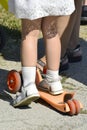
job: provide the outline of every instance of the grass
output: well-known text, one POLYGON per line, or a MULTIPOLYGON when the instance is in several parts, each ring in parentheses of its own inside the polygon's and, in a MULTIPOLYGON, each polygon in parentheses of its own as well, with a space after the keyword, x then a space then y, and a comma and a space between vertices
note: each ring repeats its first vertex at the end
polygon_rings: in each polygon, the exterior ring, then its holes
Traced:
POLYGON ((80 32, 79 37, 85 39, 87 39, 87 22, 86 25, 80 25, 80 32))
POLYGON ((5 42, 5 46, 3 50, 2 48, 2 52, 1 50, 4 59, 7 60, 16 61, 20 61, 20 51, 19 53, 20 46, 21 40, 20 42, 21 38, 21 21, 18 19, 12 14, 8 12, 4 9, 1 7, 0 8, 0 29, 2 29, 3 35, 5 42))
POLYGON ((9 36, 10 37, 17 39, 20 39, 21 33, 21 21, 18 19, 12 14, 8 12, 4 9, 1 7, 0 8, 0 26, 6 34, 8 40, 9 36))
POLYGON ((12 14, 8 12, 4 9, 1 7, 0 8, 0 24, 2 24, 4 26, 8 27, 10 29, 20 30, 21 28, 21 21, 18 19, 12 14))

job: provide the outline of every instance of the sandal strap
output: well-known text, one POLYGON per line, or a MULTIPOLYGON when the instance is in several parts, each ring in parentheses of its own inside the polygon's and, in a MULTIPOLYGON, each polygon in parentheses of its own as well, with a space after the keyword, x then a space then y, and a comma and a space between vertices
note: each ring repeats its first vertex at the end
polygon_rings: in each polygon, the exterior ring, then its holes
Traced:
POLYGON ((41 90, 49 91, 51 87, 48 83, 48 81, 44 79, 45 80, 43 80, 39 83, 38 88, 43 89, 41 90))
POLYGON ((46 79, 44 79, 39 83, 38 88, 39 88, 46 91, 51 91, 51 86, 48 84, 54 82, 58 82, 56 81, 60 80, 60 78, 58 79, 54 79, 56 80, 49 81, 49 83, 48 82, 46 79))

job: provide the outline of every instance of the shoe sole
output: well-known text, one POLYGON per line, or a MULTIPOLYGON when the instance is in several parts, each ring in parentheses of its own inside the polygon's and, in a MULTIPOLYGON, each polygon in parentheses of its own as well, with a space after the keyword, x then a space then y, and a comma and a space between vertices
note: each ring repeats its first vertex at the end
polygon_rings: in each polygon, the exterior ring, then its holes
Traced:
POLYGON ((64 92, 63 90, 55 91, 56 92, 50 91, 48 91, 50 90, 42 87, 38 87, 38 89, 40 89, 42 91, 50 93, 52 95, 56 95, 60 94, 64 92))
POLYGON ((27 97, 19 102, 13 105, 15 107, 28 106, 30 104, 32 104, 30 103, 38 99, 39 98, 41 97, 38 95, 32 95, 28 97, 27 97))
POLYGON ((63 93, 65 91, 61 90, 58 90, 60 91, 52 92, 50 91, 49 93, 53 95, 58 95, 63 93))

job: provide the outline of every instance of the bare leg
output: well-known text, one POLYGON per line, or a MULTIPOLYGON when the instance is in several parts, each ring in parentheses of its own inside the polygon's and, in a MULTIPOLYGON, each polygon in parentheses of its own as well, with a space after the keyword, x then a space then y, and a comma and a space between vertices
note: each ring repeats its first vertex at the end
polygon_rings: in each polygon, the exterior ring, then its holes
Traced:
POLYGON ((36 66, 37 58, 37 42, 39 34, 40 27, 41 23, 41 19, 37 20, 32 20, 34 21, 26 20, 22 20, 22 31, 23 29, 22 34, 22 46, 21 51, 22 65, 25 66, 36 66))
POLYGON ((60 40, 58 35, 57 32, 56 26, 57 18, 55 17, 48 17, 43 19, 42 28, 43 34, 46 44, 46 51, 47 61, 47 65, 48 69, 53 70, 58 70, 59 68, 60 60, 61 46, 60 40))
POLYGON ((37 54, 37 41, 39 33, 39 32, 41 25, 41 19, 39 19, 34 21, 26 20, 22 20, 22 41, 21 56, 22 62, 21 60, 22 64, 22 70, 23 86, 21 87, 21 91, 20 95, 15 98, 13 104, 15 107, 20 106, 28 105, 29 104, 33 101, 40 97, 40 96, 36 87, 35 81, 36 75, 36 70, 37 54))
POLYGON ((60 56, 61 50, 60 41, 58 35, 54 36, 56 37, 50 39, 46 39, 46 44, 47 42, 46 46, 46 50, 47 62, 48 69, 54 70, 58 70, 59 69, 60 61, 60 56))
POLYGON ((57 33, 57 27, 56 29, 57 22, 56 24, 57 20, 57 17, 54 17, 50 16, 52 17, 47 17, 43 18, 42 23, 42 30, 46 45, 46 53, 47 63, 47 67, 46 80, 47 80, 50 87, 48 90, 50 93, 56 95, 54 94, 59 94, 63 92, 63 89, 60 81, 59 74, 60 57, 61 50, 61 46, 60 39, 57 33))

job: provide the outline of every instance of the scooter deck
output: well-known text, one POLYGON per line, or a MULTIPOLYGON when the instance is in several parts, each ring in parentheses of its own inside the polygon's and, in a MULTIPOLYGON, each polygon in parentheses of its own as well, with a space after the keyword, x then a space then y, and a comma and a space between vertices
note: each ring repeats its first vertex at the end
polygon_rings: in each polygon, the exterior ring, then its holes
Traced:
MULTIPOLYGON (((62 111, 60 112, 66 113, 72 111, 71 109, 73 109, 73 104, 72 104, 71 108, 67 102, 68 101, 73 99, 75 93, 73 92, 69 92, 65 91, 61 94, 57 95, 53 95, 45 91, 44 91, 37 87, 38 89, 38 90, 40 94, 40 98, 42 99, 49 104, 54 108, 57 110, 62 111)), ((43 80, 41 75, 39 69, 37 69, 37 74, 36 78, 37 76, 36 81, 37 86, 38 86, 39 83, 43 80)), ((75 106, 75 107, 79 107, 79 110, 83 108, 82 104, 78 101, 79 104, 76 104, 80 106, 75 106)), ((74 108, 76 109, 78 108, 74 108)))
POLYGON ((70 109, 67 103, 65 102, 68 100, 72 99, 74 95, 74 93, 65 92, 65 91, 61 94, 60 95, 56 95, 56 96, 50 94, 44 91, 42 91, 38 89, 40 94, 40 98, 47 102, 49 104, 54 108, 60 111, 65 113, 70 111, 70 109))

